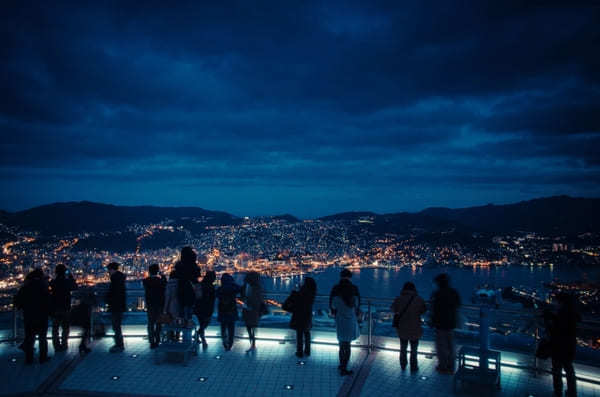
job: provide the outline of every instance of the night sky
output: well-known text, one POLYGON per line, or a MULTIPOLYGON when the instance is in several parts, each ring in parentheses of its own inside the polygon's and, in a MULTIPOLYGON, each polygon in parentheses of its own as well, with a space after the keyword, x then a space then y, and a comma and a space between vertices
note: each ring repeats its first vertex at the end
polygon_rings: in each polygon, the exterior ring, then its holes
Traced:
POLYGON ((501 1, 464 3, 417 1, 376 2, 243 1, 238 4, 222 0, 211 6, 200 2, 93 2, 4 2, 0 18, 0 208, 13 211, 57 201, 87 200, 117 204, 192 205, 243 215, 290 213, 300 217, 314 217, 347 210, 412 211, 431 206, 459 207, 490 203, 505 203, 549 195, 600 196, 600 2, 501 1))

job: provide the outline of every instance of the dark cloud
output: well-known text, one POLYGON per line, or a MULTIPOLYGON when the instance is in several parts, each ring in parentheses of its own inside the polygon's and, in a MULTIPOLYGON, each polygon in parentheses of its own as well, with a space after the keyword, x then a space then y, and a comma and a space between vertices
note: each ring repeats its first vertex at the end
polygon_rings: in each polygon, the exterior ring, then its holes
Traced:
MULTIPOLYGON (((594 183, 599 182, 600 98, 600 7, 585 3, 523 2, 315 2, 261 2, 205 5, 200 2, 180 2, 176 6, 162 2, 49 3, 9 2, 0 18, 0 85, 0 180, 10 190, 0 207, 13 208, 61 199, 119 200, 118 191, 144 202, 177 204, 177 191, 201 195, 200 186, 228 194, 236 187, 258 198, 280 188, 279 198, 289 200, 289 210, 301 215, 306 197, 318 197, 323 204, 310 207, 316 215, 332 211, 351 186, 391 198, 372 201, 382 211, 425 206, 418 197, 444 204, 436 195, 448 195, 449 204, 472 203, 475 198, 501 202, 528 194, 600 194, 594 183), (23 191, 23 183, 44 184, 46 192, 23 191), (174 193, 157 190, 154 183, 168 183, 174 193), (123 183, 136 187, 135 194, 116 187, 123 183), (397 193, 408 184, 410 198, 397 193), (102 196, 102 187, 114 193, 102 196)), ((370 196, 366 192, 347 202, 357 208, 370 208, 370 196)), ((199 197, 196 204, 218 208, 222 201, 204 202, 199 197)))

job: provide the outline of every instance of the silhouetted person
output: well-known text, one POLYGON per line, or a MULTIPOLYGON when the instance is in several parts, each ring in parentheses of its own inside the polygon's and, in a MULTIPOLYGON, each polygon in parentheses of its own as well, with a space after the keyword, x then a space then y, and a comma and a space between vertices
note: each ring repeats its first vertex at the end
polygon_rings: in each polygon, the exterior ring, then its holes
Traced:
POLYGON ((238 318, 238 314, 236 302, 236 296, 240 293, 240 288, 234 281, 231 275, 224 273, 221 278, 221 286, 217 289, 216 294, 218 301, 218 321, 220 322, 222 339, 223 345, 226 351, 231 350, 233 344, 235 333, 235 323, 238 318))
POLYGON ((576 351, 576 334, 577 322, 582 320, 577 310, 575 297, 565 292, 561 292, 557 296, 558 307, 556 312, 546 311, 544 317, 551 344, 552 371, 553 379, 554 396, 562 396, 563 387, 562 372, 564 368, 567 381, 567 389, 565 395, 568 397, 572 397, 576 396, 576 378, 573 363, 576 351))
POLYGON ((199 324, 198 335, 201 340, 203 348, 205 349, 208 347, 205 336, 205 331, 211 320, 214 310, 216 295, 214 284, 216 277, 216 273, 213 271, 207 271, 204 277, 200 283, 201 295, 196 301, 194 309, 194 313, 196 314, 199 324))
POLYGON ((80 303, 72 309, 72 323, 82 326, 82 335, 79 347, 79 353, 83 355, 92 351, 89 347, 91 332, 91 324, 93 307, 97 304, 96 296, 95 296, 93 288, 85 288, 80 293, 80 303))
POLYGON ((335 314, 337 337, 339 344, 339 358, 340 364, 339 366, 340 376, 350 375, 354 372, 347 369, 351 354, 351 342, 359 337, 360 333, 357 316, 357 307, 359 300, 356 293, 355 287, 348 278, 343 278, 337 286, 337 292, 332 301, 332 308, 335 314))
POLYGON ((198 278, 201 274, 200 269, 197 264, 197 255, 191 247, 187 246, 182 248, 181 252, 180 259, 175 265, 175 269, 178 277, 178 301, 182 311, 183 323, 185 327, 183 331, 183 337, 184 341, 191 341, 191 326, 193 323, 192 316, 196 298, 195 296, 194 285, 198 283, 198 278))
POLYGON ((333 315, 335 315, 335 310, 332 305, 334 296, 339 295, 339 291, 340 287, 345 280, 349 282, 352 287, 353 294, 357 297, 357 304, 355 309, 358 315, 360 307, 361 302, 360 295, 358 287, 351 283, 352 273, 349 269, 344 268, 340 273, 340 283, 339 283, 333 287, 330 293, 329 302, 330 310, 333 315))
POLYGON ((110 283, 107 298, 108 308, 111 314, 112 326, 114 334, 114 339, 115 345, 110 348, 110 353, 115 353, 124 351, 124 344, 122 332, 122 326, 123 314, 126 310, 126 294, 125 275, 119 271, 119 263, 113 262, 107 265, 108 272, 110 273, 110 283))
POLYGON ((455 369, 455 354, 454 337, 453 332, 457 325, 458 309, 460 306, 460 298, 458 293, 455 289, 450 287, 448 274, 443 273, 435 277, 434 281, 437 285, 437 289, 433 294, 431 300, 431 315, 432 325, 436 333, 436 340, 435 340, 438 363, 437 371, 443 374, 453 374, 455 369))
POLYGON ((147 310, 148 328, 148 336, 151 350, 159 346, 161 326, 159 322, 159 318, 162 313, 165 300, 166 279, 159 274, 159 268, 158 264, 153 264, 149 266, 149 276, 143 280, 143 284, 145 292, 145 297, 147 310))
POLYGON ((70 328, 71 292, 77 289, 77 285, 72 275, 63 264, 58 264, 55 269, 55 278, 50 283, 51 305, 51 314, 53 322, 52 327, 52 336, 53 346, 56 352, 66 351, 68 348, 68 340, 70 328), (62 335, 59 335, 59 329, 62 329, 62 335))
POLYGON ((310 331, 312 327, 312 310, 317 288, 315 280, 311 277, 307 277, 298 291, 292 291, 291 295, 284 301, 283 309, 292 313, 290 324, 290 328, 294 329, 296 333, 297 348, 296 353, 296 357, 310 356, 311 346, 311 336, 310 331))
POLYGON ((423 334, 423 330, 421 324, 421 316, 426 310, 426 306, 425 302, 417 293, 415 285, 411 282, 406 282, 404 285, 400 295, 394 301, 390 309, 394 314, 394 325, 400 340, 400 363, 402 370, 406 369, 407 363, 407 349, 409 342, 411 351, 410 358, 410 369, 414 372, 418 370, 418 362, 417 357, 419 340, 423 334))
POLYGON ((36 335, 39 342, 39 359, 40 363, 44 363, 49 360, 48 353, 47 335, 48 327, 48 319, 50 308, 50 298, 48 282, 44 272, 40 269, 35 269, 28 274, 25 279, 24 284, 19 290, 15 298, 15 304, 17 308, 23 311, 25 336, 23 347, 26 356, 25 363, 29 365, 33 363, 34 346, 36 335))
POLYGON ((243 307, 242 314, 248 334, 250 343, 250 348, 246 351, 249 352, 256 349, 256 328, 258 327, 261 314, 261 308, 264 304, 263 297, 263 289, 260 283, 260 275, 256 272, 253 271, 246 274, 246 275, 242 289, 242 295, 243 307))

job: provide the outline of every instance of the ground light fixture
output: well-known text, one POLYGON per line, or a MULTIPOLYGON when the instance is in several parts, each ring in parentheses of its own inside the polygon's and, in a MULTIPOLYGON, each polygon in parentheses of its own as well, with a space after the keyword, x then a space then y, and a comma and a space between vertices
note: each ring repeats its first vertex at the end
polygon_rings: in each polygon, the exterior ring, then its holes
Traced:
POLYGON ((298 360, 300 361, 297 361, 297 365, 302 366, 303 366, 307 363, 306 362, 302 360, 298 360))
POLYGON ((287 390, 293 390, 294 388, 295 387, 291 384, 286 384, 285 386, 284 384, 284 389, 287 390))
POLYGON ((115 381, 119 380, 120 377, 115 375, 116 376, 112 376, 111 379, 111 380, 115 381))
POLYGON ((197 380, 199 382, 206 382, 207 378, 202 376, 200 377, 198 377, 197 380))

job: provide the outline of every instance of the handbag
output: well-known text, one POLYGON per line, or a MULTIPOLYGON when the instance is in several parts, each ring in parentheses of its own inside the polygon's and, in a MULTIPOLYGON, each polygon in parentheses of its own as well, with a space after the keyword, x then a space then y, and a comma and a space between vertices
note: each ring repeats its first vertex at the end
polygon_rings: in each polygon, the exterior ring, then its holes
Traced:
POLYGON ((408 308, 416 295, 412 295, 411 299, 410 299, 401 312, 395 313, 393 318, 392 327, 397 328, 399 327, 400 320, 405 313, 408 308))
POLYGON ((542 359, 547 359, 551 357, 552 353, 552 345, 551 340, 545 337, 541 339, 540 340, 537 346, 535 354, 536 357, 542 359))

